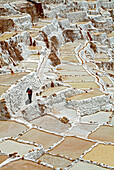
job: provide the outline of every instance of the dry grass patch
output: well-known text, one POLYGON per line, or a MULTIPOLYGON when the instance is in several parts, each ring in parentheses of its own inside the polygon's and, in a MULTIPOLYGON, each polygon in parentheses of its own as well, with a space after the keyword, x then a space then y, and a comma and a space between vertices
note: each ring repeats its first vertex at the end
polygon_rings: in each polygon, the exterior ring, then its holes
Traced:
POLYGON ((84 151, 89 149, 89 148, 96 143, 88 141, 81 139, 79 139, 75 137, 66 137, 64 141, 57 146, 51 151, 49 151, 53 154, 58 154, 66 156, 73 159, 79 158, 84 151))
POLYGON ((33 145, 26 144, 11 140, 5 140, 5 141, 0 143, 0 150, 1 150, 7 154, 11 154, 15 152, 16 152, 21 156, 22 156, 28 153, 29 151, 30 150, 35 149, 33 148, 37 148, 33 145))
POLYGON ((41 160, 43 162, 50 164, 55 167, 64 168, 71 164, 73 162, 71 161, 57 156, 53 156, 48 154, 46 154, 39 158, 39 160, 41 160))
POLYGON ((35 142, 44 146, 45 149, 47 149, 55 143, 59 142, 62 138, 61 136, 57 135, 56 135, 42 131, 35 129, 31 129, 31 130, 24 134, 24 135, 18 138, 26 141, 35 142))
POLYGON ((0 138, 7 137, 17 137, 18 135, 19 134, 26 130, 28 128, 26 126, 13 121, 0 121, 0 138))
POLYGON ((56 118, 55 118, 51 116, 46 115, 46 116, 41 117, 30 122, 31 123, 43 128, 43 129, 53 132, 62 133, 67 130, 68 130, 69 127, 70 129, 70 124, 67 123, 67 124, 62 123, 61 121, 56 118))
POLYGON ((113 158, 114 154, 114 146, 110 145, 105 145, 99 144, 95 147, 82 158, 85 160, 91 160, 99 163, 103 163, 110 166, 114 167, 114 158, 113 160, 114 156, 113 158))
POLYGON ((104 95, 104 93, 97 89, 95 90, 94 90, 90 92, 77 95, 66 99, 67 100, 81 100, 94 97, 102 95, 104 95))
POLYGON ((46 170, 50 170, 52 169, 42 165, 40 165, 34 162, 26 160, 16 160, 18 161, 11 162, 8 164, 2 167, 2 170, 43 170, 41 169, 46 170))
POLYGON ((99 128, 94 132, 90 134, 88 138, 90 139, 102 141, 113 142, 114 144, 114 127, 106 126, 100 126, 100 128, 99 128))

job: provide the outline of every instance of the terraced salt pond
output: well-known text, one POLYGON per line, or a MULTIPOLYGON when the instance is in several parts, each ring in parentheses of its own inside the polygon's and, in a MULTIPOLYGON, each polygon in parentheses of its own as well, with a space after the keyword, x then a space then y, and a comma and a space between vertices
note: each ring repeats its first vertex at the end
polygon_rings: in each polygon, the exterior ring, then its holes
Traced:
POLYGON ((31 123, 36 125, 44 129, 45 130, 52 131, 53 132, 62 133, 67 130, 68 130, 69 127, 70 129, 70 124, 65 124, 63 123, 59 120, 58 119, 51 116, 45 115, 47 116, 44 116, 40 118, 36 119, 32 121, 31 122, 31 123))
POLYGON ((42 92, 41 96, 48 96, 54 94, 52 93, 56 93, 59 92, 68 88, 69 87, 59 86, 57 87, 52 87, 47 89, 46 91, 42 92))
POLYGON ((0 85, 0 96, 9 89, 10 86, 4 86, 0 85))
POLYGON ((81 157, 80 156, 84 151, 88 149, 93 145, 94 145, 94 142, 87 141, 83 139, 79 139, 75 137, 65 137, 65 140, 57 146, 52 150, 51 149, 50 153, 55 154, 59 154, 64 156, 68 156, 66 157, 74 159, 81 157))
POLYGON ((31 150, 36 148, 36 149, 38 148, 33 145, 21 143, 17 141, 10 140, 6 140, 2 142, 0 142, 0 150, 6 153, 7 155, 10 154, 17 152, 20 156, 22 156, 28 153, 30 149, 31 150))
POLYGON ((74 88, 81 89, 86 89, 90 88, 95 89, 99 89, 99 87, 96 83, 92 82, 79 82, 81 83, 75 82, 65 82, 68 84, 72 87, 74 88))
POLYGON ((109 170, 104 168, 103 168, 99 166, 93 165, 95 164, 91 164, 84 162, 79 162, 75 164, 74 165, 71 169, 70 167, 70 170, 77 170, 75 169, 84 170, 109 170))
POLYGON ((0 84, 8 85, 13 84, 24 76, 25 76, 29 73, 25 72, 26 73, 22 72, 20 73, 8 74, 4 76, 5 75, 0 75, 0 84))
POLYGON ((82 158, 85 160, 90 160, 100 163, 102 162, 103 163, 106 165, 108 164, 109 166, 114 167, 113 154, 114 156, 114 146, 110 145, 107 145, 99 144, 95 147, 82 158))
POLYGON ((21 133, 24 131, 26 131, 28 129, 25 125, 12 121, 0 121, 0 138, 9 137, 16 137, 21 133))
POLYGON ((98 112, 94 114, 86 116, 81 117, 81 122, 84 122, 82 123, 87 122, 85 123, 89 122, 87 123, 91 122, 93 123, 93 122, 101 124, 99 123, 105 123, 109 121, 109 118, 112 114, 112 112, 109 112, 101 111, 99 112, 98 112))
POLYGON ((67 101, 70 100, 81 100, 94 97, 97 96, 103 95, 104 93, 97 89, 96 90, 92 90, 91 92, 86 93, 77 95, 66 99, 67 101))
POLYGON ((60 156, 55 156, 47 154, 44 154, 43 156, 38 159, 38 160, 42 160, 41 161, 46 163, 47 162, 48 164, 52 164, 55 168, 56 167, 64 168, 68 166, 72 163, 72 161, 64 158, 58 157, 60 156))
POLYGON ((11 170, 13 166, 13 169, 23 170, 21 169, 25 170, 28 170, 28 166, 30 169, 39 170, 43 170, 41 169, 50 170, 52 169, 42 165, 40 165, 34 162, 26 160, 18 160, 14 162, 11 162, 3 167, 1 168, 4 170, 11 170))
POLYGON ((31 130, 27 132, 21 137, 18 138, 26 141, 35 142, 38 144, 44 145, 42 146, 46 149, 47 149, 55 143, 56 143, 62 139, 62 138, 63 137, 59 136, 49 133, 42 131, 40 131, 36 129, 31 129, 31 130))
POLYGON ((100 126, 100 128, 99 128, 94 132, 90 134, 88 138, 90 139, 102 141, 105 141, 114 143, 114 134, 113 136, 114 132, 114 127, 106 126, 100 126))

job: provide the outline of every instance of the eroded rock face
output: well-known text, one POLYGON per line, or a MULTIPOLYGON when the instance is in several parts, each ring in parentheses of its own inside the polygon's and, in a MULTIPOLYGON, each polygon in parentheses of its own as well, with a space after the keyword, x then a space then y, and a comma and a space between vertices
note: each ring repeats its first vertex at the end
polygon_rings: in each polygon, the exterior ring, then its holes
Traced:
POLYGON ((51 60, 53 66, 55 66, 61 63, 60 59, 59 59, 55 53, 51 52, 48 58, 51 60))
MULTIPOLYGON (((15 33, 12 37, 8 37, 10 38, 5 40, 4 38, 2 39, 1 37, 0 46, 0 58, 1 64, 0 62, 0 67, 3 67, 4 65, 8 65, 12 63, 15 67, 16 65, 19 61, 20 61, 24 59, 24 56, 26 52, 24 50, 24 46, 28 44, 29 46, 30 42, 30 37, 29 33, 25 32, 24 32, 21 34, 15 33)), ((8 36, 8 34, 5 35, 8 36)))
POLYGON ((3 33, 9 31, 13 31, 14 29, 14 23, 12 19, 8 18, 0 17, 0 33, 3 33))
POLYGON ((34 3, 24 2, 20 1, 22 2, 14 2, 10 4, 18 11, 22 13, 27 13, 31 16, 32 20, 32 22, 34 22, 38 21, 39 16, 40 17, 43 17, 44 13, 43 15, 43 11, 42 4, 40 3, 34 3))

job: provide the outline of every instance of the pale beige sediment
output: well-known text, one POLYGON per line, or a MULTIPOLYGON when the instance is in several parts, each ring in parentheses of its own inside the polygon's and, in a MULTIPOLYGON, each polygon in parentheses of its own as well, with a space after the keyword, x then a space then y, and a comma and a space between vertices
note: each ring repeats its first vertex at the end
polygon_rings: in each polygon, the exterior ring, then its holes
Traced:
POLYGON ((43 128, 43 129, 54 132, 61 133, 66 132, 64 131, 68 130, 69 127, 70 129, 70 124, 67 123, 67 124, 62 123, 61 121, 56 118, 55 118, 51 116, 46 115, 46 116, 41 117, 30 122, 31 123, 43 128))
POLYGON ((90 92, 77 95, 66 99, 67 100, 81 100, 94 97, 99 96, 104 94, 104 93, 97 89, 94 90, 90 92))
POLYGON ((8 39, 17 34, 17 32, 12 32, 8 33, 5 33, 0 36, 0 41, 4 41, 8 39))
POLYGON ((7 84, 5 85, 9 84, 13 84, 24 76, 28 74, 29 73, 13 73, 15 74, 10 74, 3 76, 5 75, 0 75, 0 83, 3 84, 7 84))
POLYGON ((106 83, 108 83, 113 85, 113 82, 106 76, 102 76, 104 77, 99 77, 106 83))
POLYGON ((0 163, 4 162, 7 158, 8 160, 8 156, 4 155, 0 155, 0 163))
POLYGON ((73 70, 81 71, 85 71, 85 70, 82 65, 78 65, 68 64, 60 64, 57 68, 57 70, 66 70, 64 71, 68 70, 72 70, 75 71, 73 70))
POLYGON ((91 164, 84 162, 79 162, 75 164, 74 164, 72 168, 69 169, 72 170, 110 170, 106 168, 106 169, 102 167, 91 164))
POLYGON ((10 163, 6 165, 1 168, 3 170, 33 170, 31 169, 36 170, 43 170, 41 169, 46 170, 50 170, 52 169, 42 165, 40 165, 34 162, 26 160, 16 160, 18 161, 10 162, 10 163))
POLYGON ((64 168, 65 168, 73 162, 67 159, 56 156, 48 155, 50 154, 46 154, 44 155, 37 160, 41 160, 43 162, 50 164, 55 167, 64 168))
POLYGON ((1 95, 2 94, 8 90, 10 86, 4 86, 0 85, 0 97, 1 95))
POLYGON ((81 117, 81 121, 82 123, 85 122, 91 122, 94 123, 92 122, 99 123, 105 123, 109 121, 109 116, 111 116, 112 112, 109 112, 101 111, 99 112, 98 112, 94 114, 81 117))
POLYGON ((52 87, 47 89, 46 91, 42 92, 41 96, 48 96, 54 94, 52 93, 56 93, 63 90, 67 89, 69 87, 59 86, 57 87, 52 87))
POLYGON ((44 148, 47 149, 55 143, 59 142, 62 138, 61 136, 56 135, 42 131, 35 129, 31 129, 31 130, 24 134, 24 135, 18 138, 26 141, 35 142, 39 144, 43 145, 44 148))
POLYGON ((37 148, 33 145, 26 144, 11 140, 6 140, 0 143, 0 150, 6 153, 7 154, 11 154, 15 152, 16 152, 21 156, 22 156, 28 153, 29 151, 30 150, 35 149, 33 148, 37 148))
POLYGON ((28 58, 30 59, 35 60, 40 60, 40 55, 36 55, 38 54, 34 55, 32 55, 28 58))
POLYGON ((95 132, 91 133, 88 137, 90 139, 102 141, 113 142, 114 144, 114 127, 106 126, 100 126, 100 128, 98 128, 95 132))
POLYGON ((96 80, 91 76, 64 76, 66 77, 62 77, 62 78, 64 82, 69 82, 67 81, 72 82, 93 82, 96 80))
POLYGON ((96 162, 101 163, 114 167, 114 146, 110 145, 106 145, 98 144, 99 145, 95 147, 82 158, 85 160, 91 160, 96 162))
POLYGON ((79 63, 79 62, 75 56, 74 55, 68 56, 70 55, 62 55, 59 57, 62 61, 66 61, 75 63, 79 63))
POLYGON ((83 71, 69 70, 58 70, 59 73, 63 76, 67 75, 78 76, 88 76, 89 75, 87 71, 85 71, 87 70, 83 71))
POLYGON ((29 46, 29 49, 32 50, 41 50, 43 48, 40 46, 29 46))
POLYGON ((30 68, 36 69, 38 64, 37 62, 27 62, 21 61, 23 62, 19 62, 21 63, 17 66, 20 67, 25 67, 29 69, 30 68))
POLYGON ((94 142, 87 141, 83 139, 81 139, 74 137, 66 137, 64 141, 57 146, 52 150, 50 152, 53 154, 58 154, 66 156, 73 159, 79 158, 84 151, 88 150, 91 146, 95 144, 94 142))
POLYGON ((95 130, 93 129, 97 128, 98 125, 91 124, 77 123, 76 123, 74 127, 69 131, 64 134, 69 135, 74 135, 82 137, 86 137, 90 131, 95 130))
POLYGON ((73 83, 65 82, 70 85, 72 86, 70 87, 81 89, 86 89, 91 88, 95 89, 96 88, 100 88, 96 83, 92 82, 83 82, 77 83, 79 82, 71 82, 73 83))
POLYGON ((7 137, 17 137, 18 135, 19 134, 26 130, 28 128, 24 125, 13 121, 0 121, 0 138, 7 137))

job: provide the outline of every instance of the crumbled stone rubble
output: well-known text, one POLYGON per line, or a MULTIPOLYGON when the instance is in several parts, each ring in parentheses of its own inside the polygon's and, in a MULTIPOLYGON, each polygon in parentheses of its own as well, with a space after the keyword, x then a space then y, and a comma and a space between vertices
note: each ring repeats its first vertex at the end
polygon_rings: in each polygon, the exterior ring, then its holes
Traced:
POLYGON ((41 169, 63 169, 68 170, 79 169, 84 168, 114 169, 113 159, 114 151, 114 139, 113 135, 114 131, 114 107, 113 109, 114 95, 114 72, 114 43, 113 20, 114 5, 112 0, 72 1, 73 0, 57 1, 53 0, 43 1, 30 0, 24 1, 7 1, 3 0, 0 4, 0 95, 0 168, 7 169, 12 167, 22 169, 26 166, 41 169), (28 87, 32 88, 32 101, 30 104, 26 91, 28 87))

